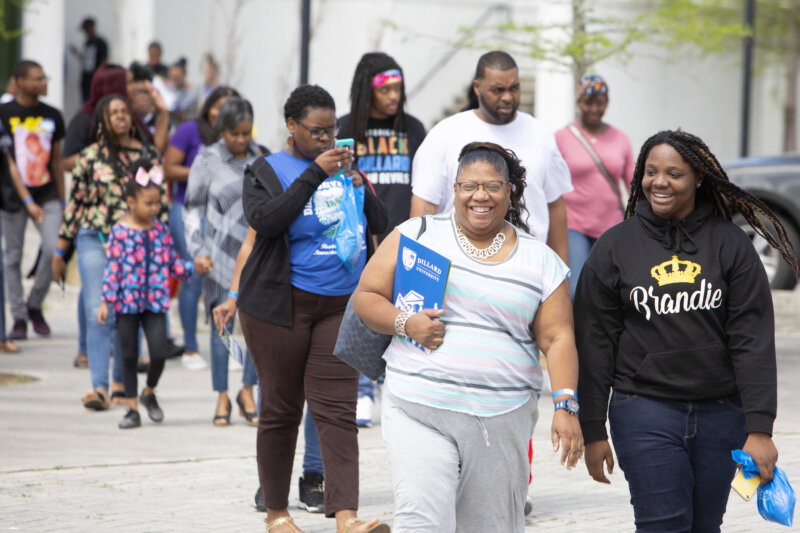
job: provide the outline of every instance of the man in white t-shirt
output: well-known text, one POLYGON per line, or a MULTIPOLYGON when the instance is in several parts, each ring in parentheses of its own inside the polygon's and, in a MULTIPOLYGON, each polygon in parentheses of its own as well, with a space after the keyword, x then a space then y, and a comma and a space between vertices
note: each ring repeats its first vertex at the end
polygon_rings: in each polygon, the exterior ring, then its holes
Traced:
POLYGON ((514 151, 527 171, 524 197, 528 213, 527 222, 533 235, 547 244, 567 263, 567 235, 566 212, 562 195, 572 190, 569 170, 557 146, 553 132, 540 121, 529 114, 518 111, 520 96, 520 84, 517 66, 513 58, 505 52, 494 51, 483 55, 478 62, 473 87, 479 105, 477 109, 465 111, 442 120, 429 133, 415 155, 412 168, 412 190, 411 217, 451 211, 453 206, 454 185, 460 152, 464 145, 476 141, 491 141, 514 151))

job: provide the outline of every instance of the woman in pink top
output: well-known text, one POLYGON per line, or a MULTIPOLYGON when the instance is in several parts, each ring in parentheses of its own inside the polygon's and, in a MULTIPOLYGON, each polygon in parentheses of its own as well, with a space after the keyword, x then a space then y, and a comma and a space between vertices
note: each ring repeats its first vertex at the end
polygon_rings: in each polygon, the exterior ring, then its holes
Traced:
POLYGON ((558 146, 569 168, 572 178, 573 191, 563 196, 567 208, 570 281, 573 296, 581 269, 596 239, 605 231, 623 220, 623 213, 619 196, 614 190, 595 159, 597 157, 619 190, 629 190, 635 164, 629 140, 623 132, 602 121, 608 102, 608 87, 602 76, 588 75, 581 78, 578 88, 577 104, 580 111, 578 120, 555 133, 558 146))

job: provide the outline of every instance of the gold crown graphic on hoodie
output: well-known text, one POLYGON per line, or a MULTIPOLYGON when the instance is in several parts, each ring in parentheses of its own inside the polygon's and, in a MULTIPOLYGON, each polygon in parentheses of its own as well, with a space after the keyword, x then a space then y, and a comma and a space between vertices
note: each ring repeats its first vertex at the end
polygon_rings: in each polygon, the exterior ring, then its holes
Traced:
POLYGON ((651 274, 658 282, 659 286, 677 283, 694 283, 695 277, 701 273, 701 265, 687 260, 678 260, 677 256, 673 255, 671 259, 664 262, 656 266, 651 269, 651 274))

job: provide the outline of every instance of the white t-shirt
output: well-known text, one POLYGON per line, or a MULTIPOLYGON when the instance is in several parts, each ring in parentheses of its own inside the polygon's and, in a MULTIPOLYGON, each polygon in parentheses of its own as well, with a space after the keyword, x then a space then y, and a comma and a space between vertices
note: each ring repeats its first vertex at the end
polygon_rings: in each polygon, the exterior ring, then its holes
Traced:
POLYGON ((473 110, 462 112, 442 120, 428 134, 414 156, 412 171, 412 191, 414 195, 437 206, 437 213, 452 211, 454 193, 453 188, 458 166, 458 157, 463 146, 471 142, 482 141, 492 142, 514 151, 526 170, 526 187, 524 195, 528 216, 526 221, 535 237, 546 243, 549 229, 549 216, 548 205, 572 189, 569 170, 557 146, 554 135, 543 123, 529 114, 518 111, 515 120, 505 125, 492 125, 480 119, 473 110))

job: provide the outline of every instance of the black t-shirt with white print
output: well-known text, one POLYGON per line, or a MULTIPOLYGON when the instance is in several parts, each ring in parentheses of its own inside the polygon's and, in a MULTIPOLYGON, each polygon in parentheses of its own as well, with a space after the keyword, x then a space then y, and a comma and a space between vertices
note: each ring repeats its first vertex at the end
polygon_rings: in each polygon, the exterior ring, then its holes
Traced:
MULTIPOLYGON (((366 142, 357 144, 355 148, 356 165, 367 177, 374 186, 378 197, 386 208, 389 216, 389 222, 384 233, 377 236, 380 243, 397 225, 408 219, 411 199, 411 173, 413 156, 425 137, 425 129, 421 122, 413 116, 406 114, 405 127, 406 131, 397 133, 394 129, 394 118, 382 119, 369 119, 366 132, 366 142)), ((339 138, 353 137, 349 114, 342 116, 339 120, 340 131, 339 138)))
MULTIPOLYGON (((23 106, 14 100, 0 106, 0 119, 12 142, 9 152, 15 162, 23 183, 29 190, 35 202, 39 205, 58 198, 53 173, 52 146, 64 137, 65 131, 64 122, 60 111, 42 102, 30 107, 23 106)), ((7 172, 0 178, 0 193, 3 197, 3 207, 9 211, 17 211, 23 206, 7 172)))

